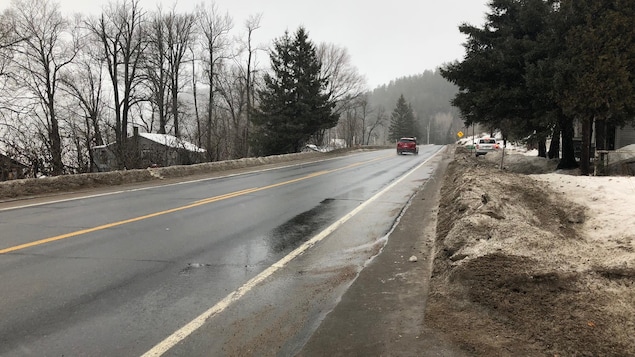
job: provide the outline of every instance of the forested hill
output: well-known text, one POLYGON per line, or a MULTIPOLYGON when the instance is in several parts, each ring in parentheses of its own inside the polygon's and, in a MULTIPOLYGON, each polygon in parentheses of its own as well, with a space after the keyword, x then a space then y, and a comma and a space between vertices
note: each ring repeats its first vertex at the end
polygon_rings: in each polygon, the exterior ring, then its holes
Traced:
POLYGON ((460 119, 458 110, 451 105, 450 101, 458 91, 457 87, 449 82, 441 76, 439 71, 428 70, 420 74, 399 78, 392 81, 373 90, 369 96, 369 101, 372 107, 384 107, 389 117, 395 106, 401 94, 411 106, 419 126, 420 142, 424 144, 428 141, 428 125, 430 129, 429 143, 444 144, 456 142, 456 133, 464 127, 463 121, 460 119))

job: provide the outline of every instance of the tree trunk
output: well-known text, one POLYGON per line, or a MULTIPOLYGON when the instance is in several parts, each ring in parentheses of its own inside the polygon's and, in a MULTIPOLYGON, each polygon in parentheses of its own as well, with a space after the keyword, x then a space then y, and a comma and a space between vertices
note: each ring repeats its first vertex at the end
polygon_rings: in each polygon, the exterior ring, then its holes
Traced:
MULTIPOLYGON (((214 89, 212 83, 210 86, 208 96, 208 104, 206 116, 205 135, 206 143, 205 147, 208 151, 207 153, 208 161, 218 161, 213 158, 212 145, 212 137, 213 115, 214 95, 213 93, 214 89)), ((211 75, 209 80, 212 81, 211 75)))
POLYGON ((49 101, 49 105, 51 128, 50 127, 49 138, 51 147, 52 165, 52 175, 56 176, 58 175, 62 175, 64 171, 64 167, 62 159, 62 147, 60 134, 59 129, 59 125, 53 104, 52 98, 53 96, 51 94, 49 101))
POLYGON ((560 150, 560 128, 557 124, 553 131, 552 138, 549 149, 548 156, 546 156, 550 159, 559 158, 560 156, 559 152, 560 150))
POLYGON ((180 138, 179 116, 178 109, 178 79, 173 80, 173 86, 171 91, 172 95, 172 113, 174 128, 174 136, 178 138, 180 138))
POLYGON ((583 119, 582 126, 582 146, 580 163, 581 175, 589 176, 590 172, 590 159, 591 137, 592 131, 591 127, 593 119, 589 118, 587 119, 583 119))
MULTIPOLYGON (((203 147, 202 140, 203 132, 202 134, 201 120, 200 116, 197 95, 197 83, 195 65, 196 61, 192 61, 192 87, 193 103, 194 107, 196 124, 197 128, 197 147, 203 147)), ((195 57, 192 49, 192 58, 195 57)))
POLYGON ((538 141, 538 156, 546 158, 547 157, 546 140, 545 138, 540 138, 538 141))
POLYGON ((575 152, 573 140, 574 133, 573 124, 572 120, 560 114, 559 121, 559 125, 561 130, 562 140, 562 157, 556 169, 574 169, 580 167, 575 158, 575 152))

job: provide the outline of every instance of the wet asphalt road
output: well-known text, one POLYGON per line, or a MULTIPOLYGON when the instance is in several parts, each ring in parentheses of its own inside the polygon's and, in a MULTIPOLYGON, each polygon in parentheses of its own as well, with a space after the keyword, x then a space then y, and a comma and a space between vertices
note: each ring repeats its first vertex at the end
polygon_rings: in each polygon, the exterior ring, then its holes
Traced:
POLYGON ((421 146, 419 155, 396 156, 394 149, 357 153, 329 160, 234 176, 124 192, 0 211, 0 356, 106 356, 175 355, 190 356, 293 355, 299 351, 365 265, 379 252, 404 207, 434 170, 434 163, 423 163, 441 148, 436 146, 421 146))

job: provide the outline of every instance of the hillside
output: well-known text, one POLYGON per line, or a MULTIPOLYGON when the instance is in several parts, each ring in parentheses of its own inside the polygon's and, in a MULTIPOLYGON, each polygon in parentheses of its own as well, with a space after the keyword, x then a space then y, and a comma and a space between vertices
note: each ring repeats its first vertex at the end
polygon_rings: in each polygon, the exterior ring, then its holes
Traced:
POLYGON ((430 143, 439 144, 445 144, 454 143, 456 139, 456 132, 464 128, 464 124, 460 117, 457 109, 451 105, 450 101, 457 92, 457 88, 442 77, 438 71, 426 71, 420 74, 396 79, 387 84, 379 87, 372 91, 369 96, 369 102, 374 107, 380 107, 384 108, 389 119, 391 113, 395 107, 399 97, 403 94, 407 102, 411 105, 417 119, 422 143, 426 143, 428 139, 428 127, 430 143))

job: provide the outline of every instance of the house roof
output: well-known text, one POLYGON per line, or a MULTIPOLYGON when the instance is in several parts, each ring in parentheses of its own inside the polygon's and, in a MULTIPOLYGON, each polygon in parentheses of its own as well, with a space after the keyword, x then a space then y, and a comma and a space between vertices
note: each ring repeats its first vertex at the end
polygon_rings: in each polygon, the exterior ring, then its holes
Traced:
POLYGON ((193 144, 184 140, 168 134, 146 133, 139 133, 139 136, 143 137, 147 139, 169 147, 176 148, 181 148, 193 152, 204 152, 207 150, 200 148, 193 144))
POLYGON ((7 163, 13 166, 16 166, 24 168, 28 168, 28 166, 14 159, 10 158, 10 157, 0 153, 0 163, 7 163))
MULTIPOLYGON (((169 147, 174 148, 184 149, 188 151, 201 153, 206 151, 205 149, 197 147, 197 146, 189 142, 184 140, 168 134, 148 133, 139 133, 138 135, 144 138, 165 146, 169 147)), ((106 145, 94 146, 93 149, 100 149, 107 148, 115 143, 111 143, 106 145)))

